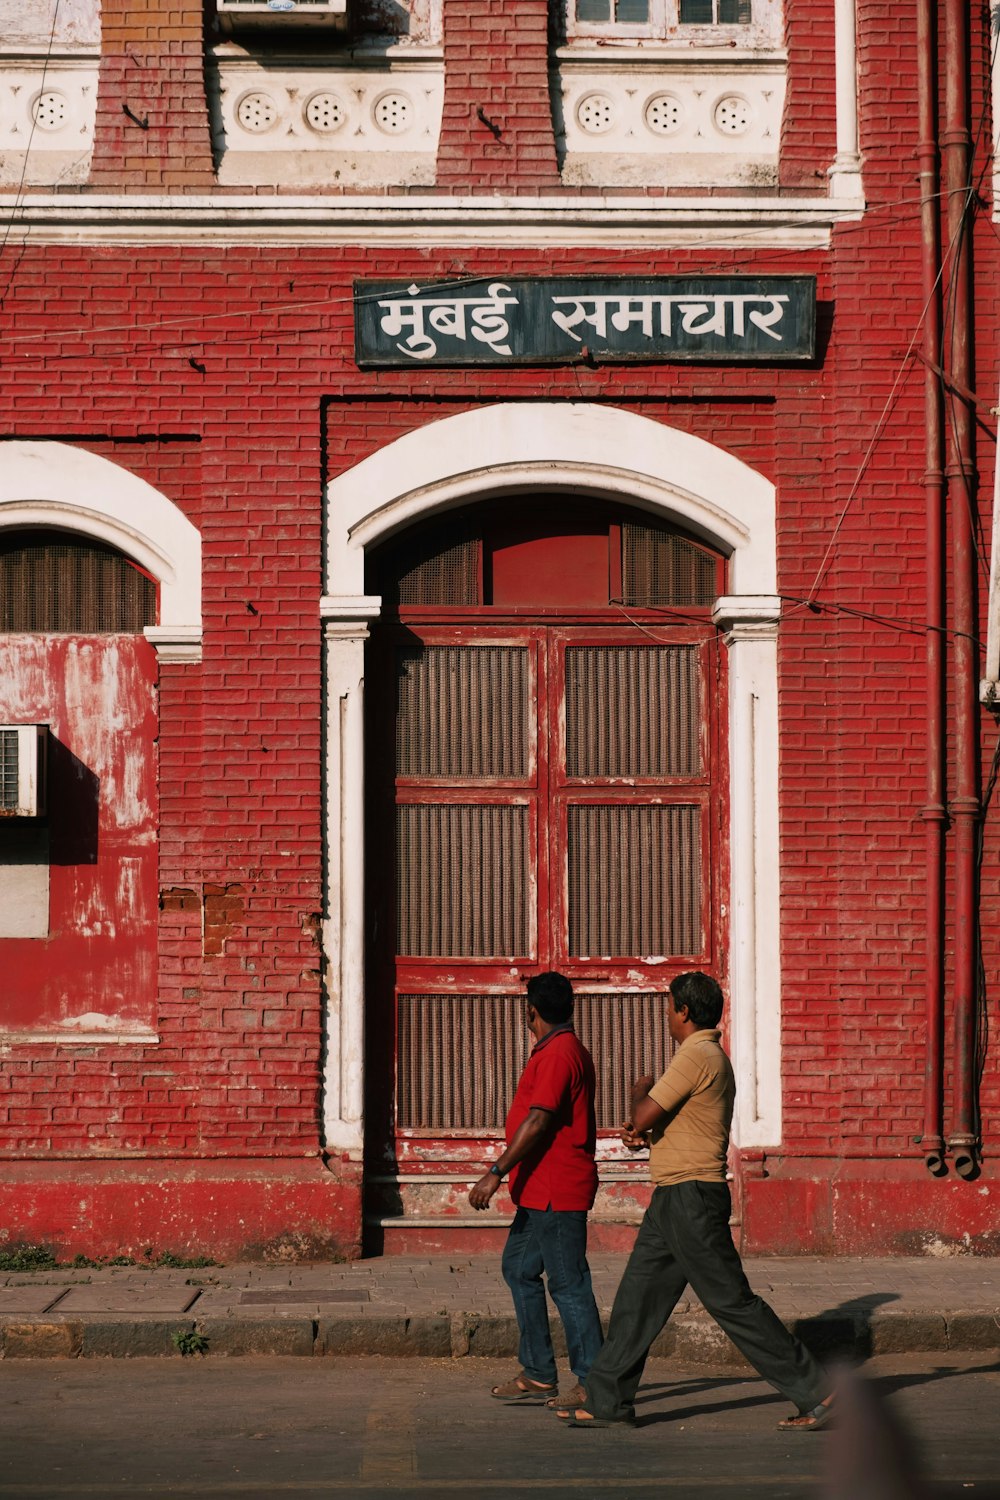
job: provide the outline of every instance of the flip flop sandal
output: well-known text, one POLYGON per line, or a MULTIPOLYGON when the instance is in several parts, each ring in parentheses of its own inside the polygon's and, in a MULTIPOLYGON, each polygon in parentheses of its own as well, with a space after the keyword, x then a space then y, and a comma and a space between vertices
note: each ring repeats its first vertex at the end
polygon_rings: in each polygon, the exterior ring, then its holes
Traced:
POLYGON ((781 1420, 778 1424, 778 1430, 785 1432, 809 1432, 819 1430, 830 1423, 834 1415, 835 1399, 831 1397, 826 1401, 805 1412, 799 1412, 796 1416, 781 1420))
POLYGON ((507 1404, 540 1403, 555 1393, 556 1388, 554 1384, 540 1384, 532 1381, 522 1372, 508 1382, 491 1389, 490 1396, 507 1404))

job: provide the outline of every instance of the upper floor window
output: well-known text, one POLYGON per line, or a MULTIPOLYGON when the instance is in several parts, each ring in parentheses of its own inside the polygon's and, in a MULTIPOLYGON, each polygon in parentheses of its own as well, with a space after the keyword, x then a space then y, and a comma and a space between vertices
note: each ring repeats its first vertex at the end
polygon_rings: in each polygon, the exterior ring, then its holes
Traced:
POLYGON ((565 0, 565 39, 570 42, 604 40, 648 42, 669 41, 683 34, 689 42, 698 43, 696 28, 711 29, 722 27, 742 28, 744 35, 733 39, 756 43, 763 39, 781 41, 778 25, 779 0, 565 0))

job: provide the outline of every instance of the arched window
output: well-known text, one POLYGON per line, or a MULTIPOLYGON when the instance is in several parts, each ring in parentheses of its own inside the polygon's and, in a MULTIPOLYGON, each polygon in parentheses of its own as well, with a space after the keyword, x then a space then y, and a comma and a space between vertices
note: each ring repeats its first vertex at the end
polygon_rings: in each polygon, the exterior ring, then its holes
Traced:
POLYGON ((137 634, 156 621, 156 582, 143 570, 113 547, 69 532, 38 529, 0 532, 0 633, 137 634))
POLYGON ((721 557, 676 529, 617 506, 565 500, 541 494, 522 501, 510 500, 502 506, 483 505, 470 515, 438 519, 377 550, 370 561, 366 588, 382 595, 386 611, 426 606, 503 608, 507 604, 557 605, 564 602, 591 608, 628 607, 708 610, 724 588, 721 557))

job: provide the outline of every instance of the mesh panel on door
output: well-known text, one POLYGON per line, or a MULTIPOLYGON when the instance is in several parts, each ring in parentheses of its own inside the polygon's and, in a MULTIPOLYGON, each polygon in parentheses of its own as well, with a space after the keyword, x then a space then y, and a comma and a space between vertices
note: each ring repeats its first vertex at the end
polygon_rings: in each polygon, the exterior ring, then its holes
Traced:
POLYGON ((526 957, 529 952, 530 932, 527 905, 529 879, 528 810, 525 805, 469 804, 417 805, 407 804, 397 807, 397 953, 406 957, 526 957))
MULTIPOLYGON (((400 1128, 436 1130, 463 1129, 501 1129, 532 1042, 525 1024, 525 995, 402 994, 398 999, 397 1122, 400 1128)), ((577 1032, 594 1057, 597 1076, 596 1114, 599 1129, 616 1129, 629 1115, 631 1086, 637 1076, 651 1072, 658 1076, 666 1066, 673 1051, 666 1025, 666 995, 658 993, 577 994, 575 1021, 577 1032)))
POLYGON ((569 952, 575 957, 614 957, 690 956, 702 952, 700 809, 694 805, 579 805, 568 808, 569 952))
POLYGON ((156 585, 121 554, 93 543, 37 533, 14 533, 0 544, 0 632, 140 633, 145 626, 156 623, 156 585))
POLYGON ((713 603, 717 592, 717 559, 687 539, 663 530, 629 521, 622 524, 622 603, 635 606, 707 606, 713 603))
POLYGON ((478 602, 480 541, 476 538, 463 538, 413 563, 400 572, 396 589, 396 602, 401 605, 473 605, 478 602))
POLYGON ((531 1038, 525 1023, 526 1011, 524 995, 431 995, 399 995, 397 1061, 397 1124, 402 1128, 427 1129, 493 1129, 502 1127, 516 1082, 526 1062, 531 1038))
POLYGON ((570 777, 665 777, 698 775, 700 768, 698 648, 691 646, 628 646, 574 646, 566 650, 566 771, 570 777))
POLYGON ((594 1058, 597 1078, 596 1108, 598 1128, 615 1130, 631 1115, 631 1088, 636 1078, 651 1073, 657 1078, 664 1071, 675 1049, 667 1025, 667 998, 665 993, 615 993, 575 995, 575 1028, 594 1058))
POLYGON ((464 780, 525 778, 528 771, 529 729, 528 725, 529 665, 527 648, 512 646, 431 646, 401 649, 397 654, 396 766, 399 776, 435 776, 464 780))

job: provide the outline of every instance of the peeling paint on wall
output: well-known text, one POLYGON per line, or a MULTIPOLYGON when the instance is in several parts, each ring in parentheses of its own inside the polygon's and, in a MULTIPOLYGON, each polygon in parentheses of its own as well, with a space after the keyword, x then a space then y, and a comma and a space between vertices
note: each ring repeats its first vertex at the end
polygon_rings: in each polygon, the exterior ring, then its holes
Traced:
POLYGON ((145 639, 128 636, 0 636, 0 722, 49 724, 49 789, 47 823, 49 847, 49 916, 42 936, 0 938, 0 958, 6 977, 0 1028, 13 1031, 60 1029, 109 1031, 151 1026, 155 1019, 157 803, 155 655, 145 639))

